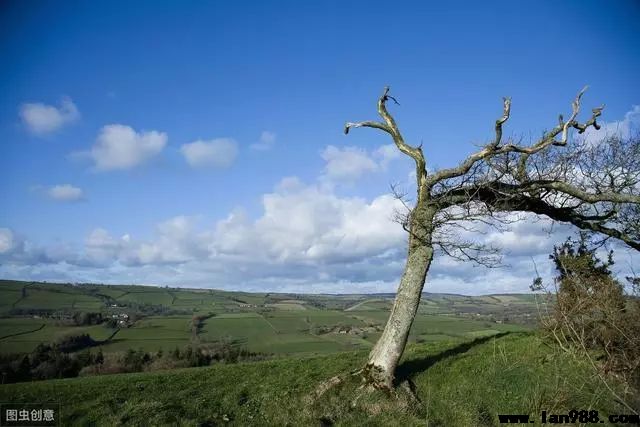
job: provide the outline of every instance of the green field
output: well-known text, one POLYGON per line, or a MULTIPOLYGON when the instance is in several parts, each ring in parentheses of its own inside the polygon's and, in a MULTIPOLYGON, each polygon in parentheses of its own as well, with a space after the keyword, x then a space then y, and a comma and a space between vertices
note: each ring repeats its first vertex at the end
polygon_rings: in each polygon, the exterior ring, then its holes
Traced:
MULTIPOLYGON (((128 314, 135 320, 119 326, 116 334, 107 342, 100 345, 104 352, 118 352, 133 348, 147 351, 168 350, 194 343, 230 342, 254 352, 272 355, 303 354, 308 355, 368 349, 375 342, 388 317, 394 295, 329 295, 257 294, 200 289, 163 288, 159 287, 55 284, 0 280, 0 353, 30 352, 41 342, 53 342, 64 336, 88 333, 96 341, 107 340, 116 330, 103 325, 72 326, 71 315, 80 312, 100 312, 106 318, 128 314), (190 328, 193 315, 209 315, 196 336, 190 328)), ((410 337, 411 342, 429 342, 458 338, 466 338, 527 329, 536 315, 536 300, 530 295, 502 295, 475 297, 445 294, 424 294, 410 337)))
MULTIPOLYGON (((573 409, 598 410, 602 421, 610 414, 629 413, 626 409, 616 404, 611 392, 597 380, 590 363, 547 346, 533 334, 510 334, 496 338, 473 340, 451 340, 409 346, 398 371, 399 380, 411 379, 419 401, 408 400, 404 397, 391 398, 379 392, 364 393, 356 377, 316 398, 312 395, 322 382, 335 375, 348 373, 364 364, 366 352, 360 351, 310 358, 293 357, 263 362, 220 364, 208 367, 148 373, 110 375, 3 385, 0 389, 0 402, 60 402, 62 425, 178 425, 183 426, 206 425, 316 426, 325 425, 365 425, 442 426, 473 427, 499 425, 497 414, 530 414, 538 427, 542 410, 561 414, 573 409)), ((255 317, 237 317, 247 322, 257 321, 255 317)))
POLYGON ((0 353, 7 353, 30 352, 40 343, 47 343, 55 341, 65 336, 70 335, 88 334, 95 340, 99 341, 107 339, 115 331, 100 325, 84 326, 73 326, 61 325, 58 321, 47 319, 17 318, 2 318, 0 321, 0 337, 5 337, 0 339, 0 353))
POLYGON ((146 351, 156 351, 160 349, 167 350, 176 347, 181 348, 190 343, 190 316, 168 316, 166 317, 149 317, 138 321, 132 326, 128 328, 122 328, 118 332, 107 344, 101 346, 102 350, 106 352, 122 351, 130 348, 137 349, 142 349, 146 351))

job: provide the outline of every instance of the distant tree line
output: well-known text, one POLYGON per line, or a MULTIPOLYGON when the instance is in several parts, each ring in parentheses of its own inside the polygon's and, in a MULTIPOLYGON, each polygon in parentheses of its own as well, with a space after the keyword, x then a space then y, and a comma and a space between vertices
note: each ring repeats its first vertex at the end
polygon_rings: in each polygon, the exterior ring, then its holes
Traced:
MULTIPOLYGON (((81 326, 100 324, 109 317, 112 310, 103 310, 96 312, 87 312, 79 310, 59 309, 25 308, 11 308, 8 313, 10 317, 29 316, 29 317, 36 316, 65 320, 74 325, 81 326)), ((127 314, 132 318, 137 319, 148 316, 162 315, 166 316, 171 315, 185 315, 192 314, 193 310, 175 309, 166 306, 132 302, 119 303, 119 308, 126 309, 127 314)))
POLYGON ((83 335, 64 337, 54 344, 40 344, 29 354, 0 354, 0 373, 2 383, 8 383, 59 378, 76 377, 84 367, 98 363, 103 363, 104 357, 101 350, 95 353, 88 349, 97 343, 87 335, 83 335), (75 350, 76 354, 69 354, 75 350))
POLYGON ((51 309, 29 308, 13 308, 8 311, 9 316, 34 316, 49 317, 61 312, 58 310, 51 309))
POLYGON ((198 315, 193 315, 191 320, 190 327, 192 335, 192 339, 196 340, 203 327, 206 320, 217 315, 214 313, 210 313, 206 314, 198 315))
POLYGON ((162 351, 152 352, 130 349, 123 353, 113 353, 103 354, 102 349, 93 350, 86 336, 67 337, 52 345, 40 344, 29 354, 8 354, 0 355, 0 375, 2 383, 10 383, 82 376, 164 370, 180 368, 206 366, 216 363, 235 363, 243 361, 251 361, 264 360, 267 355, 246 350, 228 342, 216 343, 198 346, 189 345, 181 349, 177 347, 169 352, 162 351), (69 352, 88 344, 82 351, 69 352))
POLYGON ((28 308, 14 308, 9 311, 9 315, 14 317, 25 316, 31 317, 36 316, 56 319, 61 321, 68 325, 77 326, 87 326, 101 324, 104 320, 103 314, 100 312, 92 312, 76 311, 28 308))

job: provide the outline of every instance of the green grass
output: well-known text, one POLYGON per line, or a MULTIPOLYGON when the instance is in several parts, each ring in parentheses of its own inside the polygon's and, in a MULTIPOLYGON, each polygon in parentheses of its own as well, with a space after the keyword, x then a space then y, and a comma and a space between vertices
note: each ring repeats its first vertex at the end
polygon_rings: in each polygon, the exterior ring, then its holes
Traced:
MULTIPOLYGON (((231 341, 252 351, 269 354, 317 354, 367 348, 378 338, 378 333, 368 332, 364 338, 348 334, 329 333, 320 335, 314 334, 313 326, 334 327, 338 325, 361 327, 373 322, 383 326, 389 312, 377 311, 352 311, 346 312, 323 310, 290 311, 286 310, 261 314, 254 312, 222 313, 206 320, 199 335, 200 342, 231 341)), ((131 327, 121 329, 114 338, 102 347, 105 352, 125 351, 130 348, 154 351, 160 349, 169 350, 189 344, 193 337, 191 330, 191 315, 142 318, 131 327)), ((88 333, 95 340, 105 340, 113 331, 101 325, 87 327, 67 326, 53 320, 25 318, 1 318, 0 323, 0 336, 31 331, 45 324, 41 330, 1 340, 0 352, 30 352, 41 342, 52 342, 66 335, 88 333)), ((504 331, 523 330, 519 326, 490 323, 446 316, 420 315, 415 320, 410 336, 410 341, 434 341, 459 337, 475 337, 489 335, 504 331)))
POLYGON ((127 292, 123 289, 117 289, 120 287, 98 286, 95 287, 91 289, 95 289, 96 293, 111 297, 111 298, 116 299, 126 293, 127 292))
POLYGON ((41 319, 23 318, 4 318, 0 320, 0 337, 2 337, 13 334, 22 333, 36 329, 40 326, 46 322, 41 319))
POLYGON ((171 306, 173 298, 170 294, 164 291, 159 291, 154 289, 152 290, 147 290, 135 292, 131 292, 123 295, 117 298, 117 301, 126 302, 133 302, 147 304, 158 305, 171 306))
POLYGON ((107 339, 114 331, 102 325, 84 326, 71 326, 63 325, 56 321, 47 319, 19 318, 0 318, 0 338, 10 334, 16 335, 0 339, 0 353, 30 352, 34 349, 41 343, 50 343, 68 335, 72 335, 89 334, 94 340, 98 341, 107 339), (40 328, 43 324, 44 328, 40 328))
POLYGON ((311 324, 306 321, 307 317, 302 313, 280 312, 274 312, 264 316, 265 320, 279 333, 285 333, 308 332, 311 324))
POLYGON ((271 307, 281 310, 292 311, 301 311, 308 310, 306 309, 308 308, 301 304, 287 303, 276 303, 272 304, 269 304, 266 306, 271 307))
POLYGON ((410 404, 405 398, 392 399, 379 392, 365 393, 358 389, 358 383, 349 381, 330 390, 318 399, 310 399, 311 394, 321 382, 333 376, 354 370, 364 363, 366 352, 350 352, 314 358, 293 358, 150 373, 128 374, 5 385, 0 387, 0 402, 58 402, 62 405, 62 425, 220 425, 227 420, 230 425, 292 426, 321 425, 320 419, 338 425, 390 425, 471 426, 498 425, 497 414, 530 414, 537 419, 542 409, 555 413, 564 413, 571 409, 597 409, 601 415, 626 411, 616 407, 610 394, 594 377, 590 365, 546 346, 536 336, 529 334, 511 334, 503 337, 474 340, 458 340, 409 346, 398 372, 400 380, 409 379, 414 383, 420 402, 410 404))
MULTIPOLYGON (((316 311, 304 313, 304 316, 309 318, 309 320, 312 324, 325 325, 330 325, 341 324, 355 326, 362 326, 364 325, 363 321, 359 318, 360 313, 356 312, 344 312, 328 310, 324 311, 316 311)), ((382 312, 381 310, 380 315, 385 321, 389 314, 388 312, 382 312)))
POLYGON ((0 286, 0 312, 9 311, 17 301, 19 301, 22 295, 20 289, 5 289, 0 286))
POLYGON ((234 316, 228 315, 217 316, 206 320, 200 336, 204 339, 213 340, 219 340, 231 337, 231 338, 244 340, 258 346, 271 340, 277 333, 267 321, 262 317, 253 313, 243 313, 234 316))
POLYGON ((72 307, 74 299, 74 295, 60 292, 50 292, 37 289, 28 289, 27 296, 15 304, 15 308, 38 308, 45 309, 68 308, 72 307))
POLYGON ((170 350, 176 347, 181 348, 189 344, 191 336, 190 321, 191 323, 191 316, 170 316, 165 317, 154 317, 144 318, 131 327, 121 329, 112 340, 101 347, 106 352, 123 351, 130 348, 137 349, 142 349, 146 351, 170 350))
MULTIPOLYGON (((294 311, 272 312, 262 315, 255 313, 241 313, 223 314, 206 320, 199 336, 203 342, 210 341, 231 340, 254 352, 285 355, 290 354, 317 354, 365 348, 369 346, 367 342, 357 338, 353 339, 348 339, 337 334, 313 335, 310 330, 311 322, 319 320, 324 324, 334 324, 343 319, 347 324, 350 317, 338 312, 318 312, 310 310, 308 311, 294 311)), ((361 323, 360 321, 351 319, 352 323, 361 323)))

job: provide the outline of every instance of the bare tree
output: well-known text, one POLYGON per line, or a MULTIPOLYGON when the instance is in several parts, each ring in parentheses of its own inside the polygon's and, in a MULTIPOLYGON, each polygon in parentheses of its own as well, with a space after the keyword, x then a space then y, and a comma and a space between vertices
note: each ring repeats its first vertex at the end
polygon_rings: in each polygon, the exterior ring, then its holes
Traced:
POLYGON ((566 121, 561 114, 556 125, 531 144, 523 145, 521 141, 503 140, 503 126, 510 116, 511 98, 503 98, 503 115, 495 121, 495 138, 455 167, 428 173, 422 146, 414 147, 405 142, 395 120, 386 108, 389 100, 397 103, 386 87, 378 100, 377 109, 382 121, 347 122, 344 129, 346 135, 352 128, 365 127, 374 128, 389 134, 400 151, 415 161, 416 172, 417 198, 400 220, 409 235, 407 260, 392 309, 384 331, 369 355, 368 362, 361 372, 370 384, 377 388, 390 390, 393 386, 394 372, 403 353, 411 326, 417 311, 426 277, 436 250, 463 260, 467 260, 490 266, 497 262, 498 248, 487 247, 473 239, 464 238, 480 224, 501 228, 516 220, 515 212, 533 213, 563 223, 569 223, 607 239, 614 238, 640 251, 640 143, 638 138, 623 140, 614 137, 601 144, 569 142, 569 131, 575 128, 581 134, 590 127, 601 129, 596 120, 601 114, 603 107, 593 109, 591 117, 582 124, 577 120, 586 86, 573 101, 571 116, 566 121))

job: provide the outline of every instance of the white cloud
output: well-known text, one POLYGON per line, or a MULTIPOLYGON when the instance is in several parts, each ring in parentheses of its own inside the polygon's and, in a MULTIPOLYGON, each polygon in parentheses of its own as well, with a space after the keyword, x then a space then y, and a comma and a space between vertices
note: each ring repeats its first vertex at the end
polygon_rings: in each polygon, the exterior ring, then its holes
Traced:
POLYGON ((329 144, 321 154, 321 156, 326 162, 324 173, 329 180, 340 181, 353 182, 367 173, 374 172, 379 170, 379 166, 369 155, 365 150, 357 147, 346 147, 341 149, 329 144))
POLYGON ((358 147, 349 146, 342 148, 331 145, 327 146, 321 153, 321 156, 326 162, 323 174, 321 178, 322 181, 352 183, 369 173, 373 173, 387 170, 390 162, 400 157, 400 153, 394 144, 383 145, 370 152, 358 147))
POLYGON ((29 242, 9 228, 0 228, 0 277, 3 265, 27 265, 37 269, 42 265, 60 262, 73 259, 74 253, 68 250, 68 245, 56 243, 43 247, 34 245, 29 242))
POLYGON ((197 168, 204 168, 208 167, 219 168, 227 168, 231 166, 236 158, 238 153, 238 147, 236 141, 230 138, 220 138, 211 140, 198 140, 194 142, 182 145, 180 150, 188 164, 192 167, 197 168))
MULTIPOLYGON (((397 201, 385 195, 368 200, 350 197, 343 198, 314 186, 308 186, 293 178, 289 178, 263 197, 263 210, 258 218, 252 219, 239 208, 215 224, 198 227, 197 217, 176 216, 157 225, 155 234, 149 239, 140 240, 126 234, 118 238, 99 228, 89 234, 81 251, 72 252, 65 245, 42 248, 20 240, 9 229, 0 229, 0 275, 26 279, 88 281, 111 283, 147 283, 278 292, 394 292, 401 276, 406 256, 406 235, 399 225, 389 220, 397 201)), ((554 271, 548 256, 554 244, 563 241, 569 233, 569 228, 555 229, 551 235, 546 234, 546 222, 532 224, 529 219, 515 225, 509 233, 491 233, 485 238, 506 248, 505 269, 486 269, 441 256, 435 257, 424 291, 475 294, 503 292, 526 292, 537 270, 548 283, 554 271)), ((628 266, 640 262, 637 252, 619 248, 616 252, 617 267, 623 275, 629 273, 628 266)))
POLYGON ((275 192, 263 195, 263 215, 254 222, 250 222, 242 212, 236 211, 216 226, 212 248, 217 255, 253 254, 276 262, 330 262, 378 254, 393 248, 404 241, 405 233, 393 220, 395 210, 402 207, 401 203, 389 195, 380 196, 369 202, 359 198, 342 198, 314 186, 305 186, 288 179, 277 187, 275 192))
POLYGON ((94 169, 98 171, 121 170, 133 168, 147 161, 161 152, 167 144, 167 134, 159 131, 137 132, 129 126, 118 124, 103 126, 92 149, 87 154, 94 162, 94 169))
POLYGON ((83 189, 73 186, 69 184, 63 184, 61 185, 56 185, 49 188, 46 191, 47 196, 53 200, 65 202, 81 200, 83 197, 83 189))
MULTIPOLYGON (((119 238, 102 229, 97 229, 89 234, 81 251, 73 253, 64 250, 42 249, 28 244, 21 250, 9 249, 9 259, 16 265, 33 265, 39 276, 48 270, 53 275, 63 273, 55 263, 63 259, 70 267, 65 273, 70 280, 93 280, 111 283, 135 282, 289 292, 393 292, 402 273, 406 251, 406 234, 393 219, 395 211, 402 209, 402 205, 390 195, 381 195, 369 200, 356 197, 340 197, 322 186, 305 184, 293 176, 282 180, 272 191, 262 196, 262 212, 253 220, 243 209, 235 209, 226 218, 200 228, 197 217, 178 216, 158 224, 152 238, 141 240, 126 234, 119 238)), ((512 291, 526 291, 535 274, 531 260, 533 256, 544 274, 548 255, 554 242, 562 241, 567 235, 545 235, 545 221, 538 223, 525 222, 516 224, 508 233, 491 232, 477 237, 504 247, 509 256, 505 260, 515 267, 494 272, 453 261, 443 256, 437 257, 427 280, 426 291, 477 293, 512 291)), ((15 241, 8 230, 0 234, 8 242, 15 241)), ((15 242, 0 247, 15 246, 15 242)))
POLYGON ((207 259, 210 232, 199 232, 194 229, 195 217, 177 216, 157 225, 154 237, 150 240, 134 240, 128 233, 119 238, 114 237, 106 230, 102 228, 94 229, 85 240, 84 251, 76 257, 68 261, 83 266, 105 267, 114 265, 116 263, 130 267, 138 267, 148 265, 179 264, 199 259, 207 259))
POLYGON ((158 224, 155 239, 149 242, 138 243, 134 242, 130 243, 131 249, 122 261, 128 264, 166 264, 183 263, 194 260, 207 258, 210 232, 200 232, 195 230, 196 217, 178 216, 158 224))
POLYGON ((86 238, 85 243, 84 254, 78 257, 80 265, 105 266, 111 265, 120 255, 123 245, 127 241, 124 239, 118 240, 114 238, 105 230, 101 228, 96 228, 86 238))
POLYGON ((7 228, 0 228, 0 255, 9 252, 13 248, 14 244, 13 234, 11 230, 7 228))
POLYGON ((79 118, 80 114, 77 108, 70 97, 63 97, 60 102, 59 107, 56 107, 41 103, 25 103, 20 106, 20 116, 27 127, 29 131, 37 135, 44 135, 55 131, 67 124, 74 122, 79 118))
POLYGON ((611 136, 616 135, 624 139, 629 137, 635 132, 640 131, 640 105, 634 105, 631 110, 627 112, 622 120, 610 122, 605 122, 601 123, 601 129, 597 130, 592 127, 588 128, 583 135, 579 135, 578 138, 583 137, 586 143, 595 144, 611 136))
MULTIPOLYGON (((197 217, 178 216, 158 224, 153 238, 141 240, 126 234, 118 239, 104 229, 93 230, 85 241, 82 250, 66 254, 64 260, 87 280, 99 275, 98 270, 112 272, 111 280, 130 281, 124 271, 138 282, 145 281, 148 271, 162 272, 162 276, 153 276, 155 281, 164 280, 205 281, 213 286, 260 286, 268 284, 283 289, 306 287, 320 290, 320 284, 341 283, 337 287, 355 283, 393 281, 397 277, 396 248, 404 246, 405 233, 392 219, 399 202, 386 194, 369 201, 359 198, 341 198, 314 185, 306 185, 295 178, 287 178, 274 191, 264 195, 262 214, 254 220, 238 209, 211 226, 198 227, 197 217)), ((29 254, 6 258, 14 265, 31 265, 43 272, 43 263, 49 264, 62 256, 60 251, 43 250, 30 245, 33 249, 29 254)), ((54 271, 58 267, 45 267, 54 271)))
POLYGON ((373 152, 373 157, 380 159, 379 161, 380 167, 384 170, 386 170, 390 162, 400 157, 401 153, 395 144, 390 144, 381 146, 373 152))
POLYGON ((250 146, 251 149, 258 151, 266 151, 271 149, 274 145, 276 141, 276 134, 270 131, 265 130, 261 134, 258 142, 250 146))

